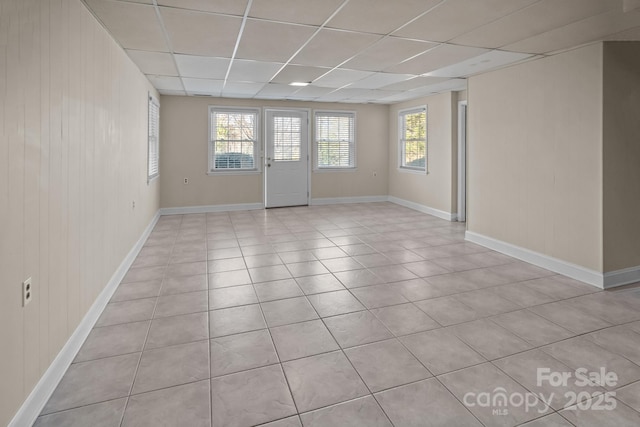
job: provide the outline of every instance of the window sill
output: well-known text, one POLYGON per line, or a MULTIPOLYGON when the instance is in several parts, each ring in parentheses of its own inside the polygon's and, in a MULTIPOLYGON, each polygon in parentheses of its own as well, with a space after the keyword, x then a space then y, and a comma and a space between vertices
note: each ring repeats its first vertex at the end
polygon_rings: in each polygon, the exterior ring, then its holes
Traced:
POLYGON ((237 170, 215 171, 211 171, 207 172, 208 177, 209 176, 219 176, 252 175, 258 175, 262 173, 261 170, 237 170))
POLYGON ((342 168, 317 168, 313 169, 313 173, 325 173, 346 172, 357 172, 357 167, 346 167, 342 168))
POLYGON ((399 172, 404 173, 414 174, 421 175, 427 175, 428 173, 428 171, 424 170, 413 169, 400 167, 398 169, 399 172))
POLYGON ((147 178, 147 185, 151 184, 151 183, 159 178, 159 174, 157 174, 155 175, 147 178))

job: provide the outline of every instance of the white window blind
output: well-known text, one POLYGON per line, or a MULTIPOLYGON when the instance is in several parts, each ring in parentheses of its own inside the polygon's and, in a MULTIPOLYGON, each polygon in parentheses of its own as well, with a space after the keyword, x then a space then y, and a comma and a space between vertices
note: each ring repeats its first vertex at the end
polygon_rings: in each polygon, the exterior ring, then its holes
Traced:
POLYGON ((316 111, 315 116, 316 163, 317 169, 346 168, 355 168, 355 112, 316 111))
POLYGON ((273 116, 274 157, 274 161, 300 161, 301 131, 302 121, 300 117, 280 116, 273 116))
POLYGON ((400 133, 399 137, 400 151, 400 167, 407 169, 419 171, 427 171, 427 114, 426 107, 420 107, 420 108, 409 110, 399 112, 399 129, 400 133))
POLYGON ((148 181, 159 175, 159 102, 149 94, 148 113, 148 181))
POLYGON ((259 110, 253 109, 210 107, 210 127, 209 172, 224 171, 257 170, 256 162, 258 141, 257 142, 259 110))

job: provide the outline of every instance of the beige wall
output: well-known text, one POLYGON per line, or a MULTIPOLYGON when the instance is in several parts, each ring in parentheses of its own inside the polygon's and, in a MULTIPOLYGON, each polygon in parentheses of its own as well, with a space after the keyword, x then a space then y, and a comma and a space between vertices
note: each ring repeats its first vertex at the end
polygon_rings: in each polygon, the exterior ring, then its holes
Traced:
POLYGON ((157 180, 148 186, 146 180, 146 154, 147 92, 153 90, 144 77, 78 0, 3 0, 0 9, 0 169, 3 173, 0 184, 0 426, 8 423, 74 330, 157 211, 159 196, 157 180), (32 276, 34 293, 33 301, 23 309, 21 305, 21 282, 32 276))
POLYGON ((387 195, 387 163, 388 105, 376 105, 339 104, 266 100, 230 99, 206 97, 161 96, 161 153, 160 157, 161 207, 176 207, 249 203, 263 203, 263 174, 220 176, 207 176, 208 136, 208 105, 227 105, 245 107, 277 107, 319 109, 356 110, 357 170, 344 172, 313 172, 311 179, 311 198, 322 198, 387 195), (189 185, 182 184, 185 177, 189 178, 189 185))
POLYGON ((604 46, 603 96, 604 100, 603 137, 604 187, 604 270, 606 272, 632 267, 640 266, 640 225, 638 218, 640 207, 640 42, 606 42, 604 46))
POLYGON ((455 212, 456 206, 456 184, 457 162, 457 96, 455 92, 450 92, 404 102, 390 106, 388 118, 389 124, 388 148, 389 188, 389 195, 415 203, 449 213, 455 212), (398 140, 398 111, 423 105, 427 105, 427 152, 428 174, 402 171, 398 168, 399 163, 398 158, 399 151, 398 140))
POLYGON ((470 78, 468 85, 468 230, 598 271, 603 267, 602 242, 602 45, 594 45, 470 78))

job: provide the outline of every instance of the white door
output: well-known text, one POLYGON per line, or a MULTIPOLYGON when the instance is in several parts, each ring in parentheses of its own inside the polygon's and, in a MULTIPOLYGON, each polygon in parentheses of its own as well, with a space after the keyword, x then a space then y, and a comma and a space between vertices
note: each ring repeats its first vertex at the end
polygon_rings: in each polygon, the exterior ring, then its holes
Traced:
POLYGON ((304 110, 266 110, 266 131, 265 182, 265 204, 267 208, 276 207, 308 205, 308 112, 304 110))

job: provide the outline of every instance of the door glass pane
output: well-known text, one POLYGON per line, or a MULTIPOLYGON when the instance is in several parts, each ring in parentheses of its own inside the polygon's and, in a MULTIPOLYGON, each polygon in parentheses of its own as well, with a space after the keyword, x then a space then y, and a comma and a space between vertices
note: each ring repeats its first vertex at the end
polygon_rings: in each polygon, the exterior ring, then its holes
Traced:
POLYGON ((301 118, 297 117, 283 116, 273 116, 273 129, 274 161, 300 161, 301 130, 301 118))

